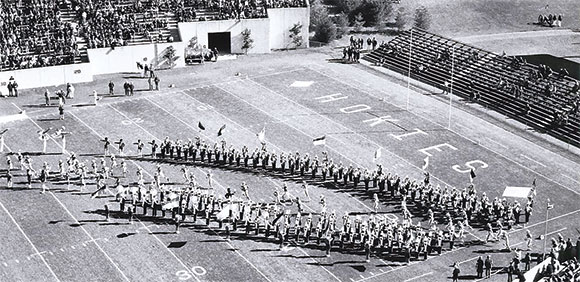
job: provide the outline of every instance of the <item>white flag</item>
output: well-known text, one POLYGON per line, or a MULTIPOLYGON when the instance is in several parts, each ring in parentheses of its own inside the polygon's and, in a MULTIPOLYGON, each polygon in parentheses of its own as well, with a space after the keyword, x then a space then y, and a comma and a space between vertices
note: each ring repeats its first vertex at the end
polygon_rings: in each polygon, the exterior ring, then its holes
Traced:
POLYGON ((377 162, 375 161, 377 160, 381 157, 382 153, 382 151, 380 147, 375 151, 375 153, 373 158, 373 162, 377 162))
POLYGON ((262 144, 265 144, 265 127, 263 127, 263 128, 257 135, 257 136, 259 140, 262 144))
POLYGON ((429 156, 428 156, 424 159, 424 163, 422 167, 422 170, 426 170, 429 164, 429 156))

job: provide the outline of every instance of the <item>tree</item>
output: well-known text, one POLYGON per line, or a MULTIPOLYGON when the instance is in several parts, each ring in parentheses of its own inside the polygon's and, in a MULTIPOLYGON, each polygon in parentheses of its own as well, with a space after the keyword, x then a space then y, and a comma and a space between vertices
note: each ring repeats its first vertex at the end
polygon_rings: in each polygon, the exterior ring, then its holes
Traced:
POLYGON ((431 22, 431 17, 426 7, 425 6, 421 6, 415 10, 414 22, 414 26, 417 28, 423 29, 424 30, 428 30, 430 26, 431 22))
POLYGON ((334 22, 336 26, 337 30, 337 38, 341 38, 346 34, 348 33, 348 26, 349 24, 348 17, 345 13, 341 13, 334 17, 334 22))
POLYGON ((402 9, 398 11, 396 16, 395 19, 395 25, 398 31, 398 32, 402 32, 404 30, 407 23, 407 19, 403 9, 402 9))
POLYGON ((309 29, 312 30, 310 31, 315 30, 317 25, 329 17, 328 11, 327 8, 322 5, 321 0, 313 0, 315 1, 311 1, 310 16, 310 25, 309 29))
POLYGON ((325 19, 327 20, 322 20, 316 27, 315 31, 314 40, 317 41, 327 43, 335 39, 336 39, 336 35, 337 31, 336 27, 332 21, 328 18, 325 19))
POLYGON ((251 30, 250 30, 247 28, 246 28, 242 31, 241 36, 242 34, 242 45, 241 49, 245 51, 246 55, 247 54, 248 50, 252 48, 253 48, 253 44, 254 40, 251 37, 251 30))
POLYGON ((359 12, 355 17, 353 26, 355 31, 358 32, 360 32, 365 23, 362 13, 359 12))
POLYGON ((288 31, 290 31, 290 35, 288 36, 291 38, 293 45, 294 43, 295 48, 302 46, 303 42, 303 38, 301 33, 303 25, 302 27, 302 25, 299 21, 298 23, 294 24, 292 28, 288 31))

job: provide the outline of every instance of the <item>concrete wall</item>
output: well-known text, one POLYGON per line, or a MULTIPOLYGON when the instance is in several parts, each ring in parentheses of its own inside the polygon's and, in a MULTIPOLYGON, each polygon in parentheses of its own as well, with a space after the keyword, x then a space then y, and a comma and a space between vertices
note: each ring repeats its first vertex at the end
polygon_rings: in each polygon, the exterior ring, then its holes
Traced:
POLYGON ((302 23, 302 30, 301 34, 303 39, 303 44, 300 48, 309 48, 309 29, 308 31, 310 16, 310 10, 309 6, 304 8, 294 8, 272 9, 268 9, 268 16, 270 20, 270 49, 280 49, 293 48, 295 47, 291 42, 289 30, 297 23, 302 23))
POLYGON ((158 69, 167 68, 169 63, 163 56, 169 46, 172 46, 175 50, 175 56, 174 67, 182 67, 185 65, 184 60, 184 49, 185 43, 178 42, 172 43, 165 43, 118 47, 114 49, 109 48, 89 49, 88 53, 92 70, 94 75, 103 74, 125 72, 132 72, 137 71, 137 62, 143 62, 152 63, 158 69))
POLYGON ((251 37, 254 41, 254 47, 248 50, 248 53, 270 53, 269 40, 270 27, 269 24, 269 19, 265 18, 263 19, 250 19, 234 20, 212 21, 189 22, 183 23, 178 23, 180 35, 183 42, 188 43, 193 37, 197 37, 198 44, 208 46, 208 33, 219 32, 231 32, 231 53, 241 53, 245 52, 241 49, 242 43, 242 39, 241 32, 247 28, 251 31, 251 37))
POLYGON ((6 71, 0 72, 0 88, 3 93, 7 94, 6 84, 12 75, 19 85, 19 89, 25 89, 41 87, 61 85, 68 82, 75 83, 89 82, 93 80, 93 75, 90 63, 81 63, 81 64, 54 66, 41 68, 27 69, 11 71, 6 71))

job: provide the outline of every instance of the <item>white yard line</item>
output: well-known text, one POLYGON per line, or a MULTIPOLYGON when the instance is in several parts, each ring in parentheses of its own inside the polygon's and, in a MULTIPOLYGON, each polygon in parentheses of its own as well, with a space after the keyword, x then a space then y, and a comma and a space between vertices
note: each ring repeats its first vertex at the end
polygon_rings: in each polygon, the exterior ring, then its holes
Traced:
MULTIPOLYGON (((229 242, 226 243, 231 247, 231 248, 235 250, 235 252, 251 266, 264 278, 268 281, 271 282, 271 280, 265 275, 252 263, 244 256, 229 242)), ((135 122, 122 112, 111 106, 109 107, 111 108, 123 116, 128 120, 131 120, 132 123, 139 128, 152 137, 158 140, 161 140, 144 128, 135 122)), ((158 239, 176 259, 185 267, 190 271, 180 259, 170 250, 162 242, 158 237, 153 234, 151 235, 153 235, 158 239)), ((196 280, 200 281, 196 276, 194 273, 193 277, 197 279, 196 280)), ((220 235, 212 229, 209 229, 212 230, 216 235, 220 235)), ((218 182, 214 180, 215 183, 218 184, 218 182)), ((199 167, 197 169, 201 170, 199 167)), ((150 229, 148 231, 151 233, 150 229)), ((95 132, 97 131, 92 130, 95 132)), ((143 223, 142 224, 145 226, 143 223)))
POLYGON ((55 195, 52 191, 48 191, 49 194, 56 200, 75 222, 93 242, 97 247, 114 266, 126 281, 130 281, 128 278, 115 262, 112 259, 103 249, 97 242, 94 238, 82 225, 77 219, 69 210, 55 195))
POLYGON ((60 280, 47 262, 41 254, 46 252, 39 252, 39 251, 21 227, 16 221, 14 218, 5 206, 0 202, 0 205, 2 208, 10 218, 11 220, 29 243, 32 247, 35 252, 36 253, 32 255, 38 255, 44 264, 48 269, 56 281, 61 281, 60 280))
MULTIPOLYGON (((74 220, 84 232, 94 243, 97 247, 110 262, 119 272, 126 281, 130 281, 124 273, 119 267, 112 259, 104 250, 94 239, 92 235, 83 227, 69 210, 56 196, 53 192, 49 191, 48 192, 74 220)), ((43 128, 31 118, 29 116, 28 119, 40 129, 43 130, 43 128)), ((61 144, 58 143, 53 137, 49 135, 49 138, 58 146, 62 148, 61 144)), ((16 104, 12 103, 17 109, 21 110, 16 104)), ((66 150, 64 151, 68 154, 66 150)))
MULTIPOLYGON (((179 262, 181 266, 185 268, 185 270, 189 273, 199 282, 202 281, 195 274, 180 258, 176 256, 174 252, 169 249, 165 243, 146 226, 142 221, 137 218, 135 218, 142 226, 142 228, 145 228, 149 234, 153 235, 153 236, 164 248, 167 251, 179 262)), ((82 124, 89 129, 96 135, 100 138, 104 137, 99 133, 92 127, 82 120, 77 116, 71 113, 72 116, 82 124)), ((137 163, 132 160, 130 160, 135 166, 140 167, 137 163)), ((151 176, 146 170, 142 170, 146 173, 151 176)), ((138 126, 135 122, 134 124, 138 126)), ((112 106, 110 107, 114 109, 112 106)))
POLYGON ((431 275, 432 273, 433 275, 433 272, 430 272, 417 276, 414 277, 406 280, 403 281, 406 282, 407 282, 420 278, 431 275))

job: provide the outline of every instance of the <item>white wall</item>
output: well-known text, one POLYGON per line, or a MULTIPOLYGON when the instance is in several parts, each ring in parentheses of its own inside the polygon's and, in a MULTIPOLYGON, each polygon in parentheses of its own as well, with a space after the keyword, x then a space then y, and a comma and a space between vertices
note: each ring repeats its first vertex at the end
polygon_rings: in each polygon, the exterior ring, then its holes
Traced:
POLYGON ((278 49, 293 48, 295 47, 291 42, 289 30, 298 22, 302 24, 302 29, 301 33, 303 40, 303 44, 300 48, 309 48, 309 30, 310 10, 309 6, 304 8, 292 8, 268 9, 268 16, 270 20, 270 49, 278 49))
POLYGON ((185 44, 181 42, 176 42, 172 43, 165 43, 118 47, 114 49, 108 48, 88 49, 88 55, 92 66, 92 70, 95 75, 102 74, 125 72, 132 72, 137 71, 137 62, 143 62, 146 57, 148 63, 152 63, 159 68, 163 67, 164 60, 162 56, 163 52, 170 46, 174 47, 177 58, 175 67, 182 67, 185 65, 184 60, 184 48, 185 44))
POLYGON ((242 39, 241 32, 247 28, 251 31, 251 37, 254 41, 254 47, 248 50, 248 53, 270 53, 269 40, 270 27, 268 18, 261 19, 250 19, 234 20, 212 21, 206 21, 179 23, 178 24, 181 40, 187 44, 196 35, 198 44, 208 46, 208 33, 219 32, 231 32, 231 53, 241 53, 245 52, 241 49, 242 43, 242 39))
POLYGON ((40 68, 27 69, 11 71, 6 71, 0 72, 0 88, 3 93, 7 94, 6 84, 12 75, 18 84, 20 89, 25 89, 50 86, 62 85, 68 82, 75 83, 89 82, 93 80, 93 75, 90 63, 83 63, 79 64, 55 66, 40 68))

